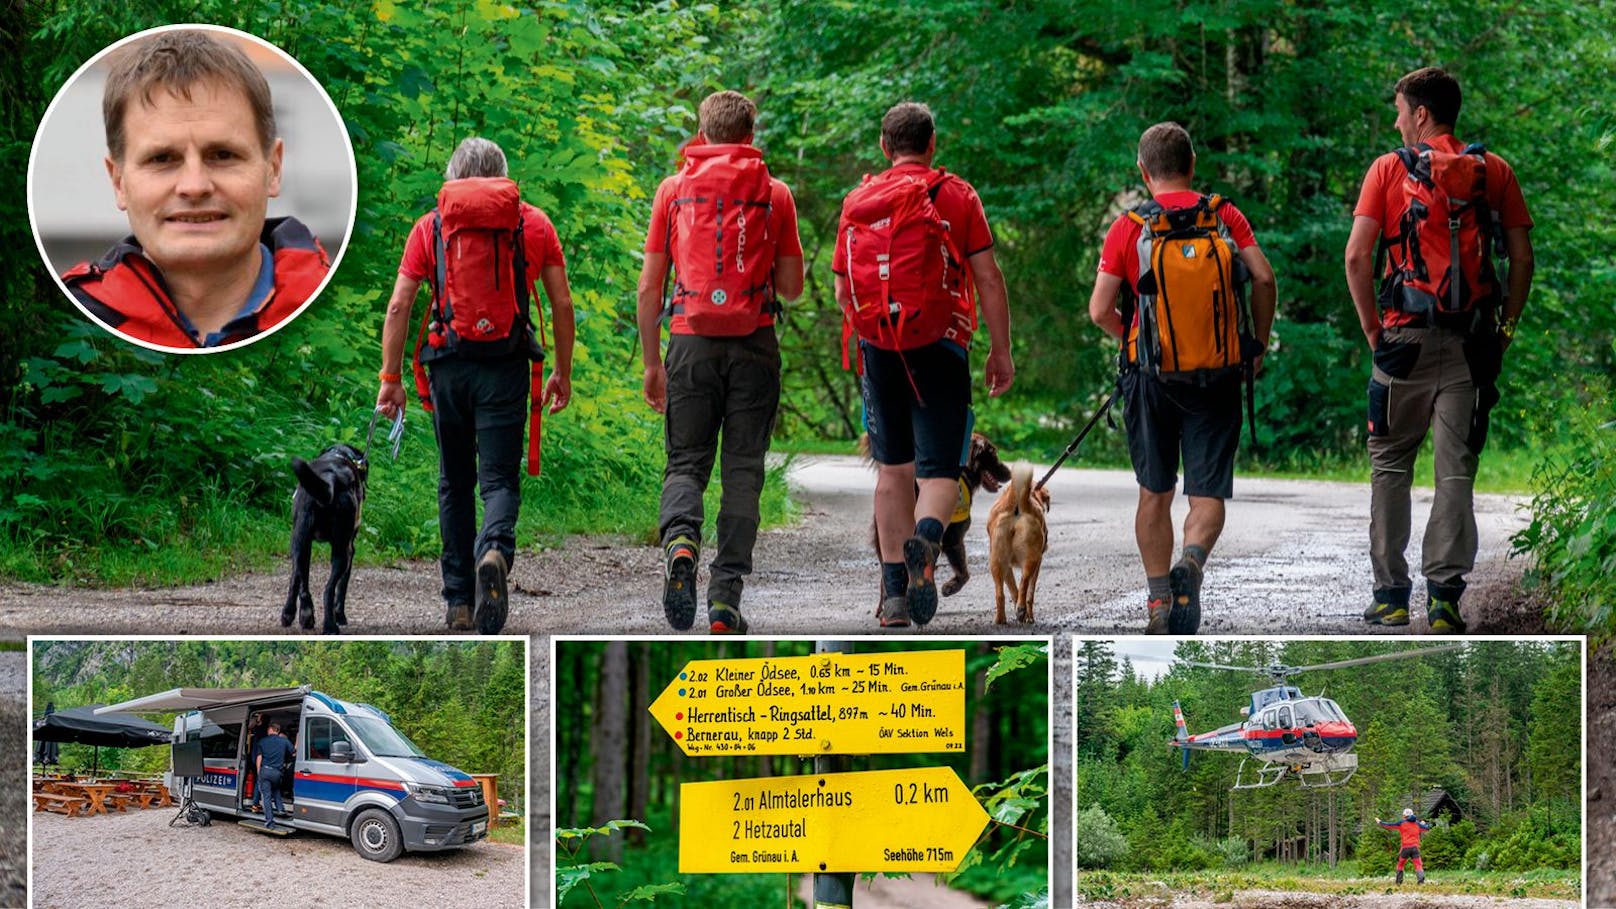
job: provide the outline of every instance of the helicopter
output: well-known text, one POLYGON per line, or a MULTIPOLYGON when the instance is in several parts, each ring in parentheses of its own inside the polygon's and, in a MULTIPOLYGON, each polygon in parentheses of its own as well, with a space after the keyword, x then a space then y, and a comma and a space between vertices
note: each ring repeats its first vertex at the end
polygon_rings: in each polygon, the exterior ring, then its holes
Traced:
POLYGON ((1462 643, 1303 666, 1274 663, 1267 666, 1237 666, 1180 659, 1184 665, 1256 673, 1270 677, 1275 686, 1251 693, 1250 704, 1239 709, 1245 720, 1204 733, 1189 735, 1180 704, 1175 699, 1173 709, 1176 735, 1167 745, 1181 750, 1186 770, 1192 749, 1244 753, 1233 790, 1271 787, 1286 779, 1295 779, 1302 788, 1327 788, 1345 784, 1357 770, 1358 756, 1351 752, 1359 734, 1341 707, 1329 697, 1304 695, 1300 688, 1286 684, 1290 677, 1299 673, 1364 665, 1385 661, 1418 657, 1462 648, 1462 643), (1255 779, 1247 779, 1246 768, 1249 760, 1256 759, 1255 779))

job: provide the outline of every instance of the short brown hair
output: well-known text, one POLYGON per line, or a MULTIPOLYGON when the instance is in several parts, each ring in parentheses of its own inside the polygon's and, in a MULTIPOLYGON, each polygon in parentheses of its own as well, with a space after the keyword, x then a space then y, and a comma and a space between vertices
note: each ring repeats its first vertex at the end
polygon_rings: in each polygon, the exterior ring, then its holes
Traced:
POLYGON ((1458 80, 1439 67, 1424 67, 1402 77, 1396 85, 1395 93, 1403 95, 1411 111, 1421 106, 1426 107, 1437 124, 1451 127, 1455 126, 1462 102, 1462 95, 1458 80))
POLYGON ((925 154, 935 133, 934 115, 926 104, 917 102, 901 102, 890 109, 883 117, 881 138, 889 155, 925 154))
POLYGON ((757 110, 753 101, 741 93, 730 90, 711 93, 702 102, 699 109, 699 129, 708 142, 716 144, 730 144, 744 141, 753 134, 757 110))
POLYGON ((1189 176, 1193 170, 1194 154, 1193 145, 1189 134, 1183 126, 1174 122, 1164 122, 1153 125, 1142 134, 1139 142, 1138 161, 1153 179, 1166 179, 1189 176))
POLYGON ((103 115, 108 150, 114 159, 121 160, 125 150, 124 122, 131 97, 139 97, 143 104, 151 104, 153 92, 158 86, 189 102, 192 86, 213 79, 242 92, 250 103, 262 149, 268 154, 278 134, 269 87, 264 75, 239 48, 225 40, 219 40, 202 30, 167 30, 119 49, 109 58, 110 67, 103 95, 103 115))

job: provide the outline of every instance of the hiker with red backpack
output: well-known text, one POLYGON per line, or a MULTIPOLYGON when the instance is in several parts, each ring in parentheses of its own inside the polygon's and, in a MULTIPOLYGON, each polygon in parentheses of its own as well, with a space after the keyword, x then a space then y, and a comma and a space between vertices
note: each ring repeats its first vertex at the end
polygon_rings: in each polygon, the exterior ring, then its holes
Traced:
POLYGON ((474 137, 464 140, 451 156, 436 207, 416 222, 408 237, 383 326, 378 411, 390 417, 404 409, 403 359, 412 307, 422 281, 428 282, 432 297, 418 334, 413 367, 416 394, 432 414, 439 451, 439 520, 443 551, 440 561, 448 629, 498 633, 508 616, 508 575, 515 556, 515 529, 519 508, 524 422, 529 423, 528 473, 538 474, 540 416, 546 406, 553 415, 570 403, 574 315, 562 249, 553 224, 544 212, 521 199, 501 148, 490 140, 474 137), (550 304, 555 340, 555 360, 549 380, 543 380, 543 322, 534 323, 530 307, 535 279, 542 283, 550 304), (474 490, 483 502, 483 525, 478 533, 474 490))
POLYGON ((1224 527, 1226 499, 1232 497, 1234 461, 1239 442, 1243 382, 1247 409, 1251 410, 1251 388, 1269 339, 1277 292, 1274 274, 1245 216, 1227 199, 1193 190, 1195 156, 1190 135, 1181 125, 1169 122, 1154 125, 1141 134, 1136 165, 1152 198, 1117 218, 1107 233, 1089 306, 1091 321, 1122 342, 1117 394, 1124 404, 1129 451, 1140 490, 1135 523, 1136 540, 1147 579, 1147 634, 1195 634, 1200 624, 1200 592, 1206 561, 1224 527), (1188 505, 1181 558, 1173 564, 1174 531, 1171 514, 1181 457, 1188 505))
POLYGON ((1433 439, 1436 486, 1422 546, 1429 628, 1434 633, 1463 633, 1466 628, 1458 605, 1478 548, 1472 489, 1493 406, 1498 401, 1497 378, 1530 289, 1533 261, 1529 232, 1533 224, 1514 172, 1505 161, 1479 145, 1465 145, 1453 133, 1462 98, 1458 81, 1439 68, 1427 67, 1404 76, 1395 87, 1396 124, 1405 147, 1377 158, 1363 182, 1345 255, 1346 278, 1373 361, 1368 396, 1368 447, 1371 463, 1371 558, 1376 588, 1365 618, 1372 625, 1407 626, 1412 582, 1404 553, 1410 536, 1410 492, 1415 459, 1429 429, 1433 439), (1374 281, 1377 253, 1387 256, 1378 298, 1374 281), (1508 265, 1507 277, 1497 274, 1500 253, 1508 265))
POLYGON ((959 500, 958 477, 970 442, 971 392, 968 347, 977 323, 977 298, 991 339, 984 375, 990 397, 1006 392, 1014 379, 1006 287, 993 250, 993 238, 976 189, 960 177, 932 166, 936 150, 935 121, 927 105, 904 101, 883 116, 880 145, 891 166, 881 174, 869 175, 844 199, 833 261, 836 297, 844 312, 843 359, 849 365, 849 342, 855 338, 870 455, 878 466, 874 506, 882 567, 882 602, 876 615, 883 628, 928 624, 938 608, 934 572, 942 537, 959 500))
POLYGON ((707 588, 707 619, 711 633, 744 633, 749 625, 739 612, 745 579, 752 571, 767 453, 780 397, 780 353, 774 325, 780 299, 794 300, 803 289, 803 264, 794 199, 788 187, 770 174, 753 140, 756 105, 738 91, 720 91, 707 96, 699 106, 699 135, 684 147, 681 168, 662 182, 654 198, 637 295, 637 316, 644 365, 643 394, 648 405, 665 416, 666 467, 658 517, 664 567, 663 604, 666 618, 674 630, 688 630, 695 622, 697 570, 704 517, 703 496, 721 446, 721 497, 716 525, 717 547, 707 588), (665 315, 670 323, 666 359, 662 355, 660 323, 665 315))

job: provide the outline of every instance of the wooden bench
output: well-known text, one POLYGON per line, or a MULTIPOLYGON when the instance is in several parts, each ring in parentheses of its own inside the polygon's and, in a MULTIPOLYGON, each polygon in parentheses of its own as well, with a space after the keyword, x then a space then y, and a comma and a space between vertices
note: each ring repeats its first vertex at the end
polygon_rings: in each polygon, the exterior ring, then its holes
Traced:
POLYGON ((114 792, 107 795, 106 800, 112 807, 119 811, 125 811, 128 807, 130 803, 137 800, 137 796, 133 793, 122 793, 114 792))
POLYGON ((72 816, 80 812, 87 804, 89 800, 85 797, 43 792, 33 793, 36 811, 47 811, 72 816))

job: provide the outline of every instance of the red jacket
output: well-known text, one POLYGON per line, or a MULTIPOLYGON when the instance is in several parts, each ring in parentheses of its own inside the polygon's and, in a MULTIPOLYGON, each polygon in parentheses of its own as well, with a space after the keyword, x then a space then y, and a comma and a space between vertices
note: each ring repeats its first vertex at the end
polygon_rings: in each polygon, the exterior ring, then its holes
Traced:
POLYGON ((1396 829, 1400 836, 1400 844, 1401 848, 1418 847, 1424 831, 1431 829, 1432 823, 1412 817, 1396 822, 1380 822, 1381 826, 1390 829, 1396 829))
MULTIPOLYGON (((137 240, 131 235, 120 242, 98 261, 81 263, 64 274, 62 279, 76 300, 99 322, 126 336, 155 345, 173 348, 201 348, 204 339, 193 332, 172 301, 160 272, 144 254, 137 240)), ((331 266, 326 252, 307 227, 293 217, 267 219, 260 240, 273 254, 274 287, 268 299, 251 314, 234 319, 221 330, 220 346, 244 340, 275 326, 296 313, 319 287, 331 266)))

